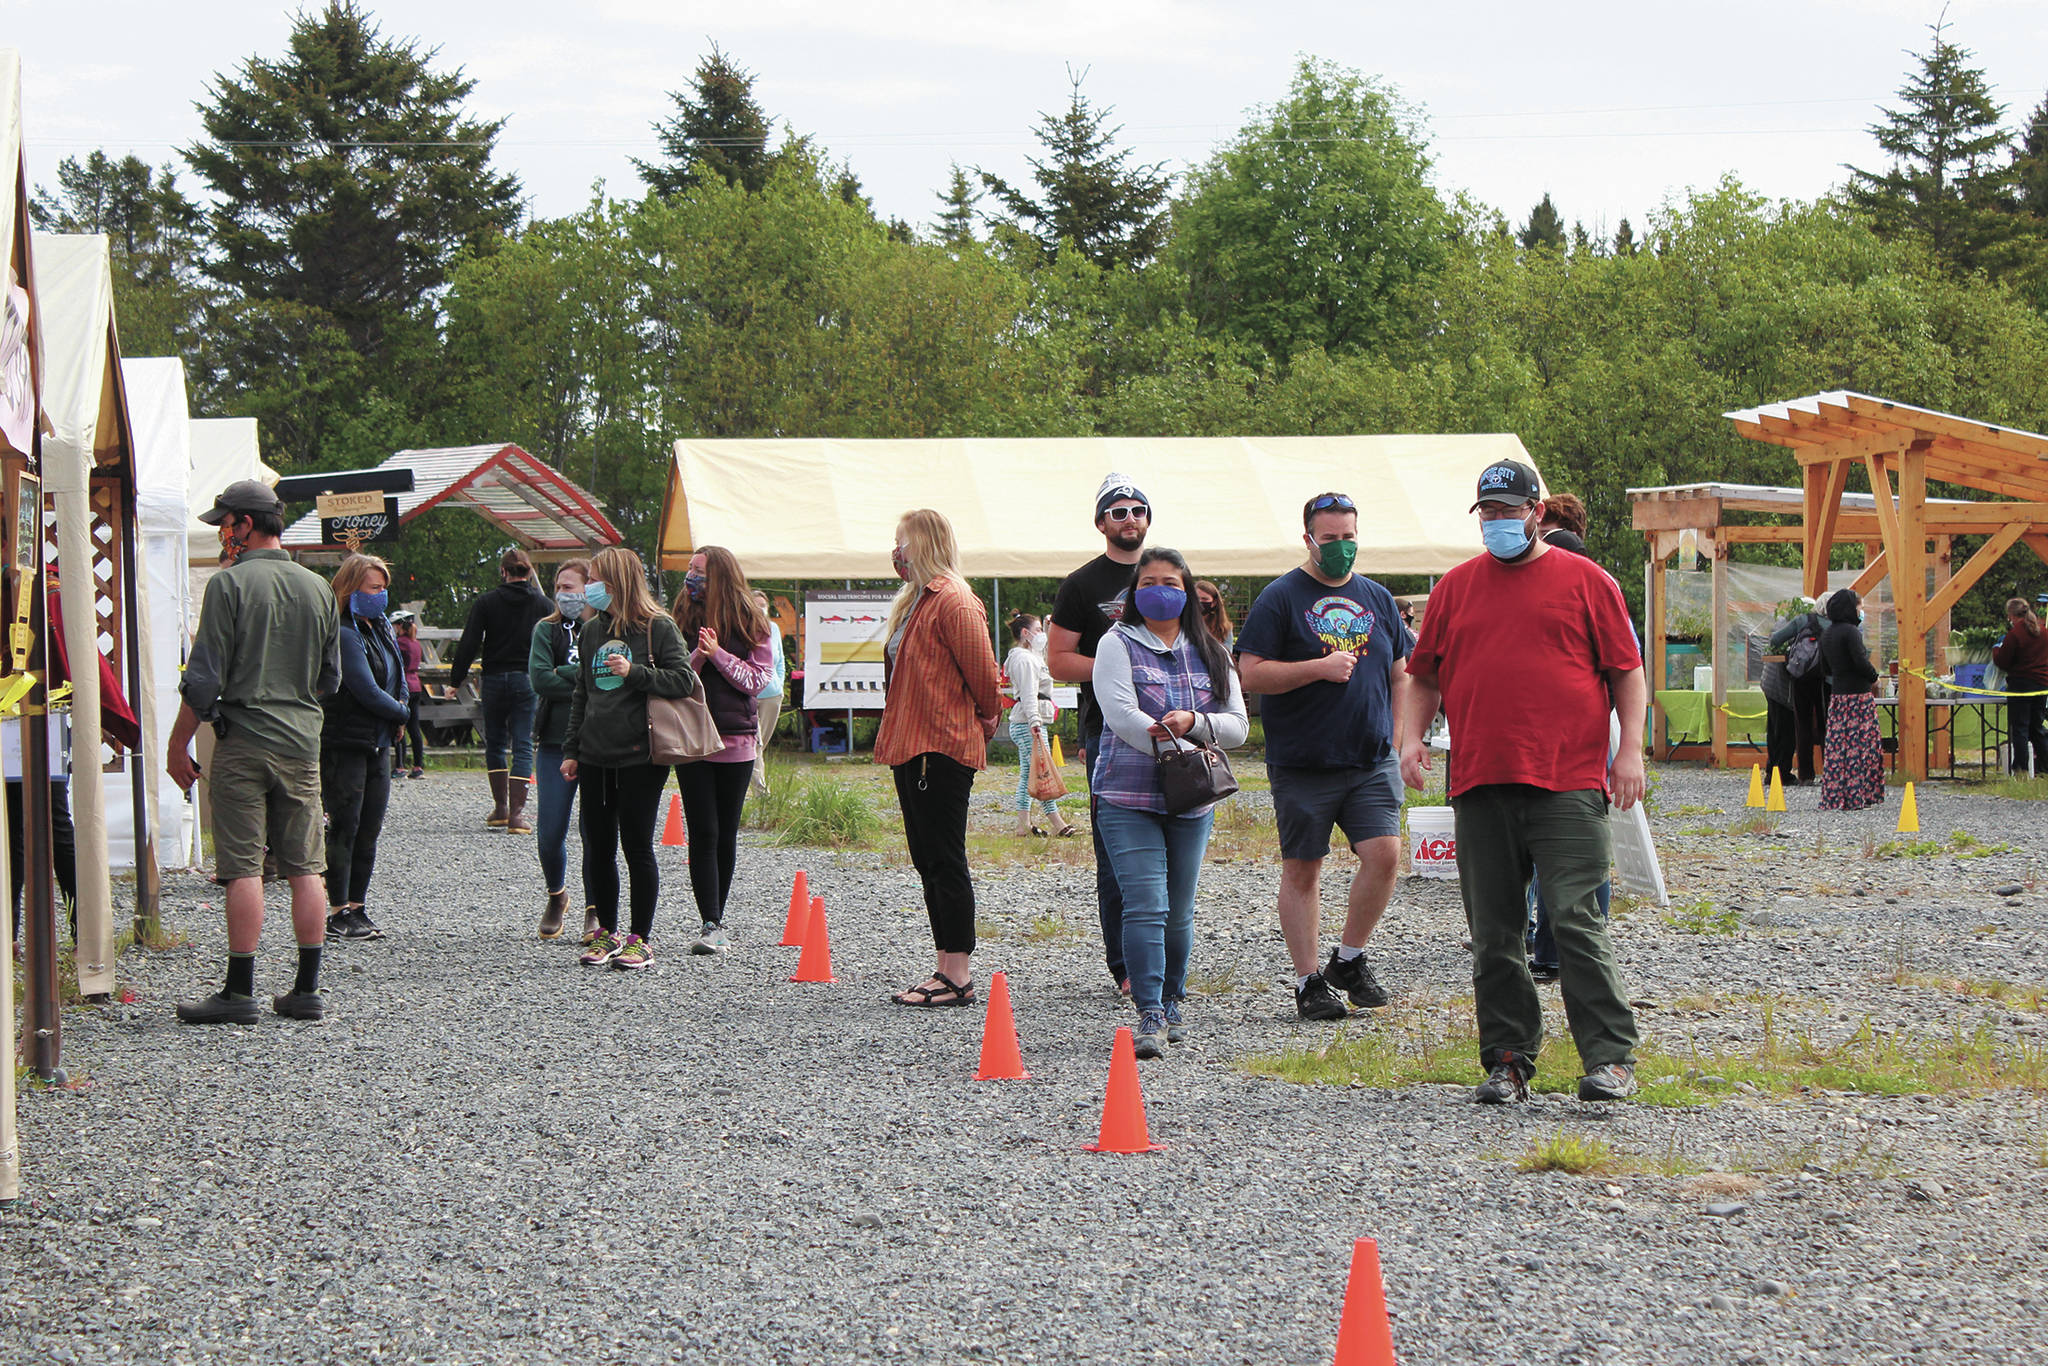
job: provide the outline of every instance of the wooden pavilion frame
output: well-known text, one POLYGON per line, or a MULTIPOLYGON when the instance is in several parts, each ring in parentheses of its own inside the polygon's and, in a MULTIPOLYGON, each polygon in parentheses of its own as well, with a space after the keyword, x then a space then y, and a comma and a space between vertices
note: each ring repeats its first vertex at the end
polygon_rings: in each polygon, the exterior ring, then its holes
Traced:
MULTIPOLYGON (((1861 594, 1890 577, 1900 653, 1898 737, 1901 763, 1913 779, 1927 777, 1926 683, 1930 634, 1936 649, 1945 647, 1950 609, 2008 550, 2023 542, 2048 564, 2048 437, 1842 390, 1726 414, 1742 435, 1791 449, 1803 472, 1799 490, 1726 485, 1630 490, 1634 525, 1650 537, 1653 569, 1677 550, 1682 531, 1694 530, 1714 566, 1714 624, 1717 642, 1727 629, 1725 565, 1731 543, 1800 543, 1804 592, 1811 597, 1826 591, 1830 549, 1843 541, 1866 546, 1865 566, 1851 586, 1861 594), (1798 514, 1798 525, 1723 526, 1724 511, 1798 514), (1983 501, 1927 498, 1930 478, 1994 495, 1983 501), (1959 568, 1951 563, 1952 540, 1957 535, 1985 536, 1985 543, 1959 568), (1849 470, 1860 465, 1870 478, 1871 494, 1848 493, 1849 470)), ((1724 669, 1715 669, 1714 761, 1727 763, 1724 669)), ((1652 572, 1650 637, 1661 643, 1664 627, 1663 575, 1652 572)), ((1663 652, 1653 647, 1652 687, 1664 687, 1663 652)))

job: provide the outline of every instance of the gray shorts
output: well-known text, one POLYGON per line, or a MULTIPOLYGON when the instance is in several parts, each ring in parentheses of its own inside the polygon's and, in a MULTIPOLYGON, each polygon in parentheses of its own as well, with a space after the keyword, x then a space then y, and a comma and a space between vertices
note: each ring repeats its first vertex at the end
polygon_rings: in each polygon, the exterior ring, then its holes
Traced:
POLYGON ((1331 826, 1341 827, 1350 846, 1369 839, 1398 836, 1403 802, 1403 791, 1398 758, 1392 754, 1371 765, 1323 769, 1267 765, 1283 860, 1320 860, 1329 854, 1331 826))
POLYGON ((275 857, 279 873, 286 877, 318 875, 325 871, 320 775, 317 755, 293 756, 278 755, 244 735, 231 733, 215 744, 209 776, 217 877, 223 882, 262 875, 266 846, 275 857))

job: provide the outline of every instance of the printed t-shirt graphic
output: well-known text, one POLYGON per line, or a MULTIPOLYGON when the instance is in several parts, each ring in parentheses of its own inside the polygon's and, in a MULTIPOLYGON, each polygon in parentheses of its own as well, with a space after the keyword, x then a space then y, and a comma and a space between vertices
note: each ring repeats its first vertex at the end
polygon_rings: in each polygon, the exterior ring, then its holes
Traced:
POLYGON ((1335 652, 1362 654, 1370 647, 1376 616, 1372 610, 1343 594, 1331 594, 1317 599, 1305 612, 1309 631, 1335 652))
POLYGON ((615 690, 623 685, 624 677, 611 672, 609 665, 611 659, 623 655, 630 664, 634 656, 629 645, 622 640, 612 639, 599 646, 594 655, 592 663, 594 685, 601 690, 615 690))

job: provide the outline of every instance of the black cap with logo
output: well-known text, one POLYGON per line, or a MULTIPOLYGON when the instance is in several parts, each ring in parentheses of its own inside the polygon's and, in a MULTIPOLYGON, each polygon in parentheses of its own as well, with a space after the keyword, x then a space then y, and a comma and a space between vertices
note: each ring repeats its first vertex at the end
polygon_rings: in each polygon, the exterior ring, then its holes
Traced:
POLYGON ((1502 460, 1489 465, 1479 476, 1476 501, 1468 511, 1476 511, 1482 503, 1497 503, 1511 505, 1522 505, 1539 500, 1542 495, 1537 473, 1531 466, 1516 460, 1502 460))
POLYGON ((211 508, 197 515, 199 521, 216 527, 231 517, 261 513, 284 514, 284 505, 272 488, 258 480, 240 480, 230 484, 217 495, 211 508))

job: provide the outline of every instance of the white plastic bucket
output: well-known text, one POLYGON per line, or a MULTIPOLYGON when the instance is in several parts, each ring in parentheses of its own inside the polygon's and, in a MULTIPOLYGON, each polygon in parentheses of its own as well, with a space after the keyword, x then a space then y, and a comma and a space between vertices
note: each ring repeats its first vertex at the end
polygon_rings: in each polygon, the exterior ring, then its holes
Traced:
POLYGON ((1714 685, 1714 669, 1712 665, 1706 666, 1695 666, 1693 672, 1693 691, 1712 693, 1714 685))
POLYGON ((1450 806, 1411 808, 1407 814, 1410 838, 1411 872, 1416 876, 1455 880, 1458 876, 1454 814, 1450 806))

